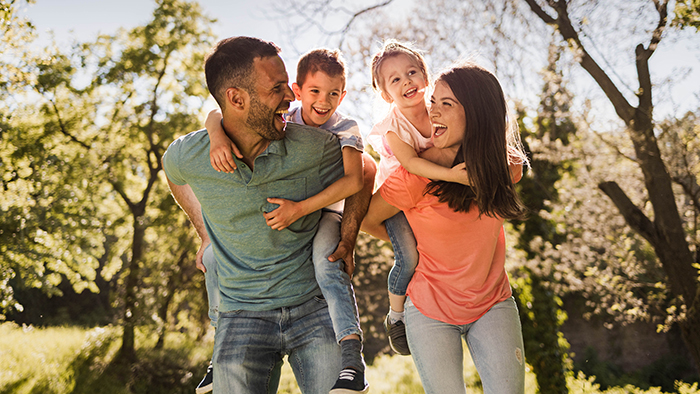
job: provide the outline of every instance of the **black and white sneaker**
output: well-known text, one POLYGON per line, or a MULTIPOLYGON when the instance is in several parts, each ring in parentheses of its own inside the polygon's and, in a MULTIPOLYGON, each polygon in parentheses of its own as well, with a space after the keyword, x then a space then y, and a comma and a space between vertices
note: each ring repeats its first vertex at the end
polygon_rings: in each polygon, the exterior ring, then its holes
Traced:
POLYGON ((213 366, 211 362, 210 362, 205 376, 196 388, 196 394, 203 394, 211 392, 213 389, 213 366))
POLYGON ((368 393, 369 389, 369 385, 366 381, 363 372, 359 372, 352 368, 346 368, 340 371, 339 376, 335 384, 328 394, 347 394, 368 393))
POLYGON ((393 351, 401 355, 410 355, 411 353, 408 344, 406 334, 406 328, 403 322, 400 320, 392 324, 388 315, 387 316, 384 322, 384 326, 388 337, 390 346, 393 351))

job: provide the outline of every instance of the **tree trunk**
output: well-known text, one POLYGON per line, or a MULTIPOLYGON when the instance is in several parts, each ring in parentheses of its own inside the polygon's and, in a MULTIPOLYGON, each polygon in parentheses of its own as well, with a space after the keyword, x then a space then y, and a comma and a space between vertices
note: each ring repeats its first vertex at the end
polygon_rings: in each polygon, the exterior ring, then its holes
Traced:
POLYGON ((125 280, 125 295, 123 321, 123 331, 122 346, 119 352, 119 357, 122 361, 130 364, 136 362, 135 341, 135 316, 137 304, 136 295, 140 273, 140 264, 143 253, 144 244, 145 226, 141 223, 143 216, 143 212, 139 212, 140 214, 134 213, 133 235, 132 248, 132 254, 127 267, 127 276, 125 280))

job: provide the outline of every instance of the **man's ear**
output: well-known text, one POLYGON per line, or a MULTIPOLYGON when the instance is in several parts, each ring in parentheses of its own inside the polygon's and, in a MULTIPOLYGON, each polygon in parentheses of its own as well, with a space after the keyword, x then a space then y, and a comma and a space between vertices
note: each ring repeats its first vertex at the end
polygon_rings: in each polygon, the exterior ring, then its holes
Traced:
POLYGON ((237 110, 246 110, 249 99, 248 93, 244 90, 237 88, 233 87, 226 90, 226 97, 227 105, 232 107, 232 109, 237 110))
POLYGON ((301 87, 295 82, 293 82, 292 85, 292 89, 294 93, 296 101, 297 100, 301 100, 301 87))

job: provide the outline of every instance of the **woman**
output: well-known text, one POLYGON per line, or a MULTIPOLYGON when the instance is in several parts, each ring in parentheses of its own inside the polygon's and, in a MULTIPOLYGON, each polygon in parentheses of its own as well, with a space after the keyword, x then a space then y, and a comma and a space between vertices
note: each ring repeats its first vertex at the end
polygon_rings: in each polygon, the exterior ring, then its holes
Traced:
POLYGON ((513 185, 520 179, 526 158, 515 127, 510 126, 506 104, 501 87, 494 75, 477 65, 469 63, 446 71, 438 77, 431 100, 430 116, 433 127, 433 147, 421 156, 448 168, 463 163, 471 186, 441 181, 434 181, 411 174, 401 167, 389 177, 373 197, 363 228, 367 232, 381 239, 389 240, 382 221, 403 210, 418 241, 419 263, 408 288, 405 308, 408 343, 426 393, 464 393, 461 337, 465 340, 481 378, 485 393, 524 393, 524 361, 522 333, 518 314, 505 269, 505 239, 503 225, 505 219, 523 218, 525 209, 513 185))

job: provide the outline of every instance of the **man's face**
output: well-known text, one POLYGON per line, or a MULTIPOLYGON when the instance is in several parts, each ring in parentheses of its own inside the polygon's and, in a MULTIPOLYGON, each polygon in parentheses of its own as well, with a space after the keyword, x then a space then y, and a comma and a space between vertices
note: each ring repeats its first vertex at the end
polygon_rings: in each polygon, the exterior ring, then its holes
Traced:
POLYGON ((256 58, 254 62, 254 91, 250 93, 250 108, 246 122, 246 125, 255 131, 262 137, 269 140, 279 140, 284 137, 286 124, 285 116, 289 108, 289 103, 294 100, 294 96, 288 84, 288 76, 283 62, 279 56, 256 58))

